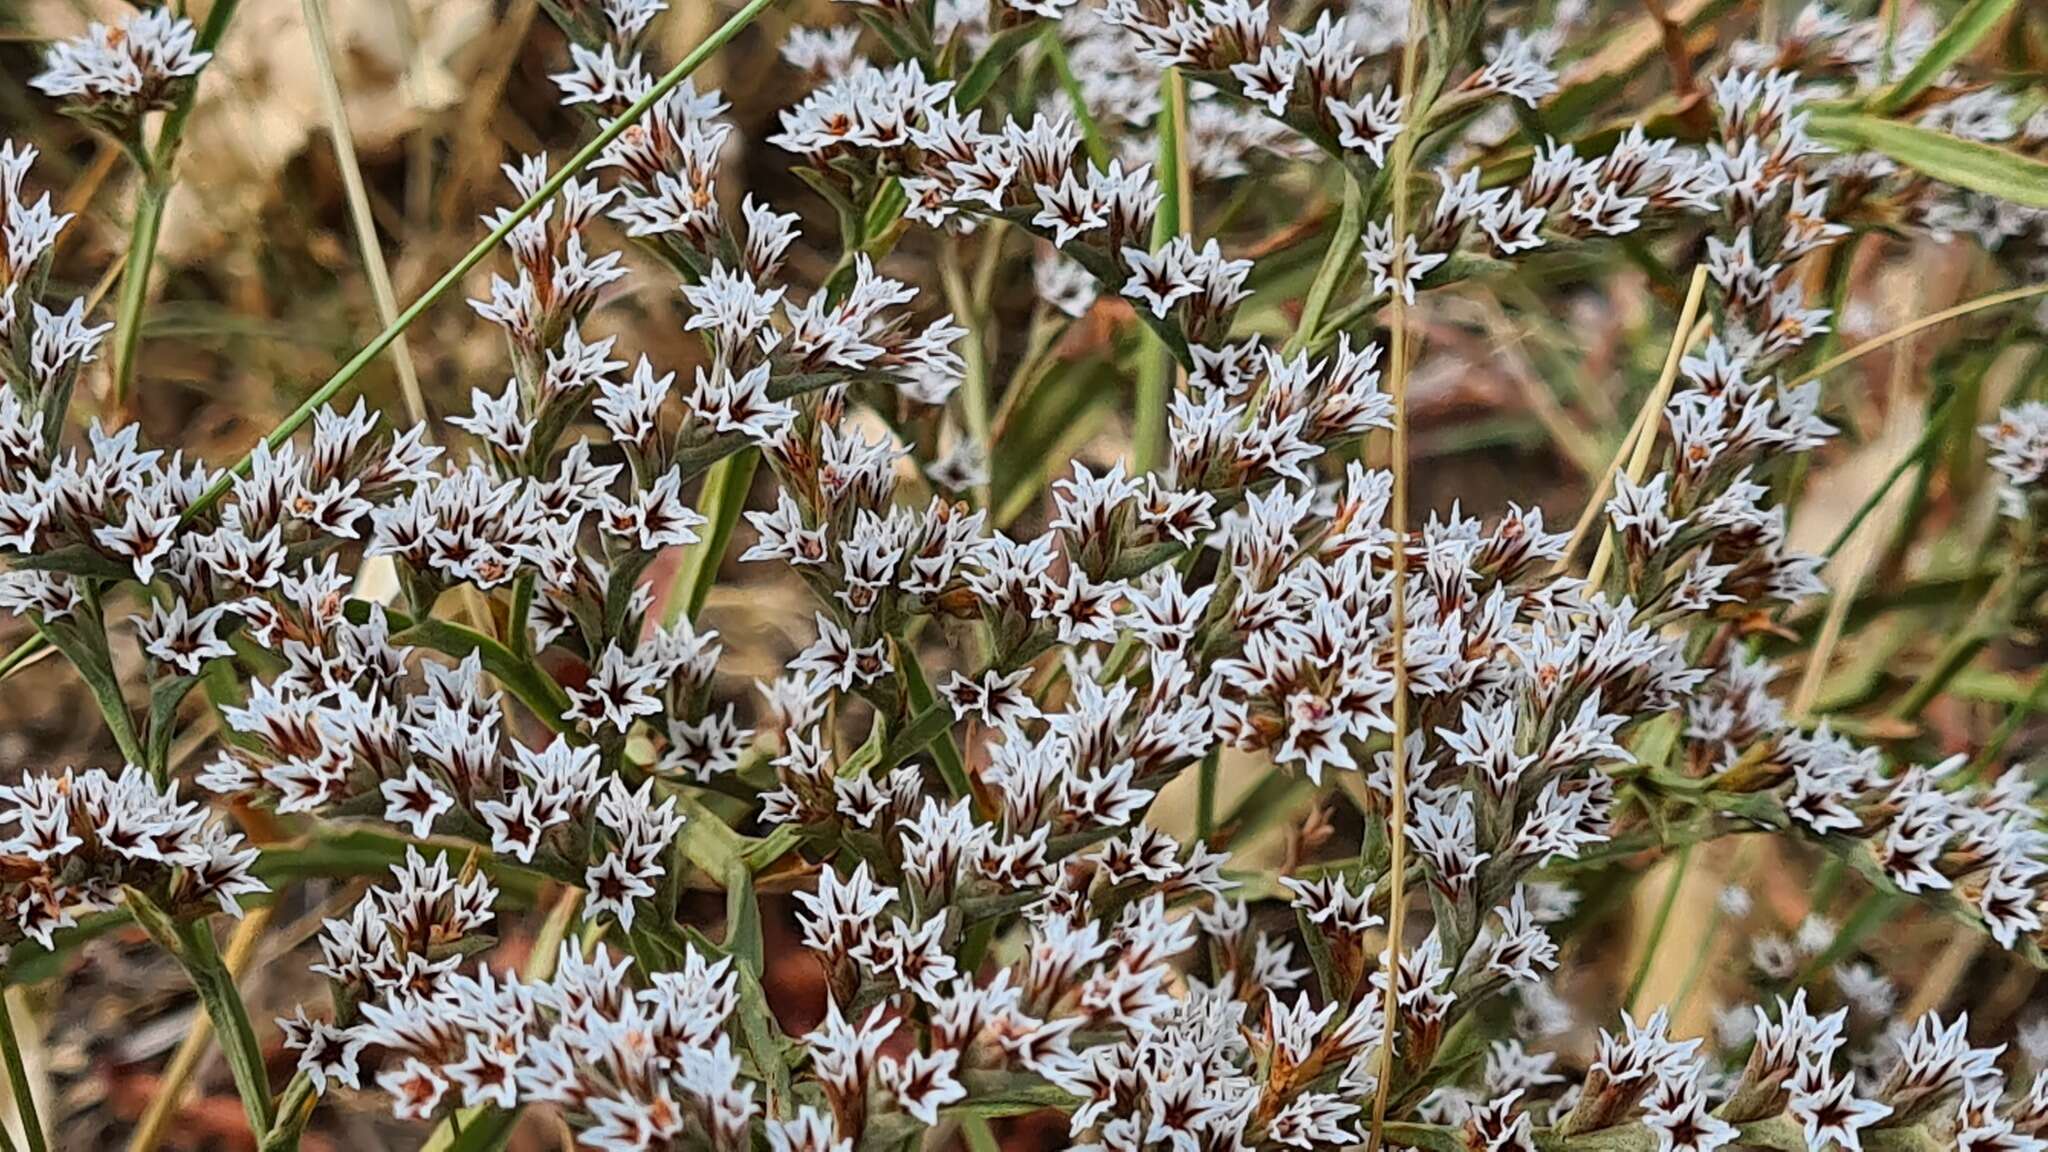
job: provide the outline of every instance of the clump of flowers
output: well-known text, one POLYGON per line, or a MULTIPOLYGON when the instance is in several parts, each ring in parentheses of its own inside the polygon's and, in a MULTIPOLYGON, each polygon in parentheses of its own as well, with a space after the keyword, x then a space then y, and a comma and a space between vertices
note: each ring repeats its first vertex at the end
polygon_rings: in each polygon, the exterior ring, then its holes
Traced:
MULTIPOLYGON (((551 3, 570 41, 558 91, 605 141, 588 169, 532 155, 504 169, 514 203, 484 219, 504 245, 476 314, 503 334, 503 382, 475 388, 449 439, 390 424, 360 401, 322 404, 227 467, 144 446, 134 424, 67 437, 64 420, 106 329, 43 298, 59 216, 31 189, 32 148, 1 147, 0 599, 85 674, 129 766, 32 777, 7 791, 6 936, 58 948, 62 929, 138 895, 188 939, 259 891, 259 854, 171 777, 180 702, 201 685, 225 732, 188 790, 302 835, 367 828, 390 846, 390 879, 326 920, 318 945, 331 996, 277 1021, 298 1073, 278 1100, 244 1054, 235 1071, 263 1148, 293 1147, 322 1094, 375 1092, 396 1118, 470 1129, 550 1108, 584 1148, 851 1151, 1049 1108, 1068 1147, 1109 1150, 1326 1149, 2048 1148, 2048 1072, 2025 1080, 1961 1018, 1893 1021, 1890 978, 1847 962, 1826 924, 1757 947, 1758 987, 1706 1037, 1677 1035, 1668 1007, 1581 1016, 1563 998, 1589 877, 1725 836, 1774 833, 2038 967, 2048 906, 2048 841, 2028 768, 1837 728, 1786 697, 1771 641, 1830 588, 1790 531, 1797 470, 1837 434, 1823 357, 1837 319, 1814 274, 1872 228, 1948 230, 1979 202, 1829 126, 1845 99, 1888 103, 1925 44, 1813 8, 1772 44, 1743 42, 1685 94, 1686 113, 1504 151, 1499 125, 1555 111, 1576 5, 1542 27, 1517 6, 1420 4, 1428 29, 1363 2, 1343 11, 1231 0, 854 3, 858 24, 792 30, 782 54, 812 80, 764 140, 838 217, 837 257, 812 279, 789 254, 825 238, 737 185, 727 98, 651 61, 659 3, 551 3), (1642 417, 1572 531, 1531 507, 1409 515, 1407 323, 1441 291, 1656 242, 1698 266, 1642 417), (966 289, 957 256, 966 243, 1033 284, 1029 365, 1085 314, 1108 317, 1150 366, 1130 459, 1061 461, 1037 500, 1002 443, 1012 396, 991 399, 993 308, 966 289), (1190 227, 1192 193, 1310 169, 1342 203, 1304 299, 1268 308, 1259 247, 1190 227), (737 569, 789 573, 811 596, 810 640, 768 682, 737 689, 696 609, 742 523, 737 569), (759 879, 793 891, 792 927, 823 976, 822 1022, 793 1036, 766 1000, 759 879), (673 277, 702 357, 659 364, 608 304, 631 273, 624 244, 673 277), (522 974, 492 961, 516 879, 566 892, 554 932, 522 974), (1233 858, 1237 837, 1295 792, 1317 796, 1276 875, 1233 858), (138 722, 114 670, 123 609, 150 704, 138 722), (1254 764, 1268 780, 1238 812, 1216 811, 1222 764, 1254 764), (690 922, 685 886, 725 892, 724 928, 690 922), (1200 816, 1170 829, 1161 795, 1192 787, 1200 816), (674 548, 695 582, 658 588, 649 571, 674 548), (941 253, 940 289, 922 284, 912 244, 941 253), (397 591, 366 595, 363 563, 389 564, 397 591), (1351 801, 1340 838, 1320 797, 1351 801)), ((53 49, 39 86, 109 126, 173 106, 200 64, 190 25, 159 9, 53 49)), ((2014 614, 2038 597, 2048 408, 2021 398, 1982 431, 2004 485, 2014 614)), ((1916 103, 1912 128, 1973 146, 2023 137, 2017 102, 1940 87, 1916 103)), ((253 1031, 238 1000, 208 992, 226 1043, 253 1031)), ((196 983, 220 988, 210 949, 182 947, 196 983)), ((1719 914, 1755 913, 1739 888, 1719 914)))

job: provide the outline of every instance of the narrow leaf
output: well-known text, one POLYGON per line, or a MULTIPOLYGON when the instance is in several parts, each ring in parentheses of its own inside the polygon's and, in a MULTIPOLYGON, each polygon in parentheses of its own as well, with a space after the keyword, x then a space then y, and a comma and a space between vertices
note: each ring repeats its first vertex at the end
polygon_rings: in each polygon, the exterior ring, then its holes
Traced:
POLYGON ((708 522, 698 542, 685 549, 663 608, 663 622, 673 624, 679 619, 695 620, 715 579, 746 500, 759 460, 758 449, 750 448, 713 464, 700 491, 698 511, 708 522))
POLYGON ((1970 54, 2004 19, 2015 6, 2015 0, 1970 0, 1955 14, 1927 50, 1898 82, 1871 103, 1872 110, 1881 113, 1895 112, 1907 106, 1954 64, 1970 54))
POLYGON ((1820 141, 1847 150, 1871 149, 1938 181, 2036 208, 2048 209, 2048 163, 1988 144, 1960 139, 1937 131, 1887 120, 1870 114, 1818 106, 1811 111, 1810 131, 1820 141))
POLYGON ((727 895, 726 950, 757 975, 764 970, 765 948, 761 913, 752 875, 743 860, 736 860, 726 876, 727 895))
POLYGON ((996 33, 960 81, 954 92, 954 96, 962 110, 978 105, 1023 45, 1041 33, 1036 22, 1028 22, 996 33))
POLYGON ((905 642, 898 645, 898 662, 911 704, 918 711, 908 727, 913 734, 922 726, 931 727, 920 740, 907 746, 905 756, 926 745, 932 745, 934 758, 951 794, 956 798, 972 794, 963 756, 950 734, 950 709, 938 701, 910 643, 905 642))
MULTIPOLYGON (((384 610, 396 643, 417 643, 458 660, 476 652, 483 666, 552 730, 563 731, 568 727, 564 715, 571 704, 566 693, 554 680, 533 663, 522 659, 495 639, 461 625, 431 617, 417 621, 391 609, 384 610)), ((349 620, 359 623, 369 615, 369 603, 351 600, 345 607, 349 620)))

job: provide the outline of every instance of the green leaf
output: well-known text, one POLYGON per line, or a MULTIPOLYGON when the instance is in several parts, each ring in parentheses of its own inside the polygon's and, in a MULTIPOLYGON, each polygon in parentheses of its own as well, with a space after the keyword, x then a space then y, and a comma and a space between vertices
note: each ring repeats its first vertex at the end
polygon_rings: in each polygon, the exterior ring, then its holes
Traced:
POLYGON ((1228 837, 1234 851, 1282 818, 1296 812, 1292 799, 1299 793, 1312 793, 1315 789, 1304 777, 1282 770, 1274 770, 1267 773, 1260 782, 1242 796, 1225 816, 1219 827, 1228 837))
POLYGON ((518 1112, 490 1107, 463 1109, 459 1116, 459 1135, 454 1125, 445 1124, 436 1130, 431 1139, 421 1145, 420 1152, 493 1152, 504 1147, 518 1121, 518 1112))
MULTIPOLYGON (((768 1116, 782 1116, 790 1099, 789 1062, 787 1054, 792 1044, 783 1033, 766 1000, 765 992, 755 972, 742 964, 734 966, 738 981, 738 1003, 736 1011, 739 1021, 741 1039, 752 1057, 765 1088, 764 1110, 768 1116)), ((683 938, 709 960, 728 954, 694 927, 683 926, 683 938)))
POLYGON ((1871 110, 1881 113, 1896 112, 1909 104, 1954 64, 1968 55, 2000 24, 2015 5, 2015 0, 1972 0, 1950 18, 1945 28, 1907 73, 1887 91, 1870 103, 1871 110))
MULTIPOLYGON (((29 1152, 47 1152, 44 1124, 38 1112, 15 1026, 4 995, 0 995, 0 1051, 4 1051, 4 1059, 8 1082, 29 1152)), ((5 1145, 12 1152, 12 1143, 5 1145)))
MULTIPOLYGON (((904 762, 947 735, 954 721, 950 706, 942 702, 933 702, 922 707, 889 742, 879 759, 879 765, 886 770, 904 762)), ((942 766, 942 775, 946 777, 949 788, 964 787, 965 781, 964 769, 956 780, 950 770, 942 766)), ((945 743, 951 744, 949 736, 945 743)))
POLYGON ((314 1090, 309 1075, 300 1071, 292 1079, 279 1099, 276 1110, 277 1120, 260 1145, 261 1152, 297 1152, 302 1134, 319 1102, 319 1095, 314 1090))
POLYGON ((159 680, 152 685, 145 746, 146 766, 154 779, 163 780, 168 778, 170 749, 176 732, 176 716, 181 703, 200 680, 199 676, 175 676, 159 680))
POLYGON ((42 553, 10 557, 10 563, 18 569, 37 570, 116 582, 133 579, 134 573, 131 567, 108 558, 87 545, 77 544, 42 553))
POLYGON ((663 796, 673 795, 686 820, 678 835, 677 846, 685 858, 708 876, 723 880, 739 868, 751 873, 772 863, 795 847, 800 835, 795 825, 781 825, 764 838, 754 838, 738 833, 689 791, 664 782, 657 786, 663 796))
POLYGON ((994 36, 960 81, 953 94, 960 108, 970 109, 978 104, 1024 44, 1041 33, 1041 27, 1034 21, 1003 30, 994 36))
POLYGON ((1964 140, 1937 131, 1887 120, 1870 114, 1823 106, 1811 108, 1809 127, 1813 137, 1838 148, 1874 150, 1937 181, 2036 208, 2048 209, 2048 163, 1988 144, 1964 140))
POLYGON ((98 616, 76 621, 39 624, 40 633, 69 660, 86 683, 101 711, 110 731, 127 760, 141 767, 148 758, 134 732, 132 717, 115 673, 98 616))
POLYGON ((1312 924, 1303 908, 1296 906, 1295 913, 1298 931, 1306 945, 1320 987, 1326 998, 1334 999, 1343 996, 1346 990, 1339 987, 1339 982, 1334 960, 1327 938, 1321 929, 1312 924))
POLYGON ((759 460, 758 449, 750 447, 715 464, 707 474, 700 493, 698 510, 708 523, 698 542, 687 548, 676 571, 663 612, 664 622, 672 625, 679 619, 695 620, 715 579, 751 486, 759 460))
POLYGON ((50 648, 49 641, 39 634, 27 638, 4 657, 0 657, 0 683, 35 663, 39 655, 50 648))
POLYGON ((4 967, 0 967, 0 983, 8 986, 33 984, 60 975, 65 958, 76 948, 130 923, 132 918, 125 907, 81 917, 74 926, 57 931, 53 937, 54 948, 45 949, 32 940, 25 940, 14 945, 4 967))
POLYGON ((1072 1109, 1078 1102, 1074 1096, 1030 1074, 1007 1072, 968 1073, 964 1078, 969 1092, 967 1099, 944 1110, 951 1115, 993 1118, 1021 1115, 1045 1109, 1072 1109))
POLYGON ((919 711, 908 726, 913 733, 923 724, 934 723, 933 713, 937 709, 944 714, 936 718, 936 727, 918 743, 910 746, 912 751, 927 744, 933 745, 933 755, 950 792, 955 798, 972 795, 963 755, 950 734, 950 710, 937 701, 912 644, 906 640, 898 643, 898 664, 912 706, 919 711))
MULTIPOLYGON (((431 617, 416 621, 391 609, 384 610, 396 642, 419 644, 459 660, 478 653, 481 664, 540 720, 555 732, 566 731, 569 726, 564 716, 571 702, 560 685, 533 663, 522 659, 492 637, 455 623, 431 617)), ((349 601, 345 608, 349 618, 359 623, 368 616, 369 605, 362 601, 349 601)))
POLYGON ((863 250, 878 257, 885 254, 876 244, 900 218, 908 206, 908 196, 898 179, 892 177, 885 180, 876 191, 862 219, 863 250))
MULTIPOLYGON (((1155 120, 1155 174, 1162 194, 1155 213, 1151 247, 1156 251, 1185 230, 1189 205, 1182 204, 1182 173, 1188 162, 1179 132, 1186 119, 1187 86, 1178 69, 1168 68, 1162 80, 1161 105, 1155 120)), ((1132 471, 1149 473, 1166 462, 1168 449, 1167 412, 1175 389, 1176 355, 1169 345, 1160 348, 1147 341, 1141 347, 1136 380, 1132 440, 1132 471)))
POLYGON ((1106 168, 1113 155, 1106 140, 1088 109, 1081 87, 1073 73, 1059 36, 1059 24, 1049 22, 1044 30, 1044 51, 1056 74, 1061 88, 1069 98, 1069 102, 1082 133, 1085 147, 1091 161, 1098 167, 1106 168))
MULTIPOLYGON (((263 847, 252 871, 274 889, 308 878, 382 877, 403 861, 407 847, 419 848, 424 854, 439 851, 462 853, 477 849, 467 842, 415 841, 382 827, 322 825, 302 839, 263 847)), ((478 851, 477 865, 499 890, 502 899, 530 906, 549 877, 506 858, 478 851)))

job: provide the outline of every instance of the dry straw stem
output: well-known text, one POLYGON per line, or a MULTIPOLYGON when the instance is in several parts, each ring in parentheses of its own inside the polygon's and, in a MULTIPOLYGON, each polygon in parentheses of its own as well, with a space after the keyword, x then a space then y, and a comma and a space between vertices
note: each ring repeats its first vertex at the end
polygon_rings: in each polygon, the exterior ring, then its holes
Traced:
MULTIPOLYGON (((1696 335, 1695 322, 1699 315, 1708 277, 1707 268, 1703 263, 1695 268, 1674 337, 1658 380, 1632 431, 1634 441, 1632 454, 1628 464, 1628 475, 1632 483, 1639 483, 1647 471, 1657 436, 1657 425, 1678 374, 1683 355, 1696 335)), ((1604 533, 1586 579, 1588 590, 1596 590, 1602 583, 1613 554, 1614 538, 1611 533, 1604 533)), ((1611 468, 1596 490, 1581 518, 1582 525, 1604 505, 1606 488, 1613 474, 1611 468)), ((1572 544, 1568 544, 1564 559, 1568 559, 1572 547, 1583 533, 1576 525, 1572 544)))
POLYGON ((1405 248, 1408 235, 1409 181, 1415 137, 1421 123, 1416 78, 1420 44, 1426 25, 1425 0, 1410 0, 1399 87, 1406 106, 1389 173, 1392 190, 1391 246, 1395 289, 1389 294, 1390 328, 1388 384, 1392 407, 1390 466, 1392 473, 1391 514, 1393 727, 1388 765, 1392 796, 1388 827, 1389 851, 1389 901, 1384 1021, 1380 1039, 1379 1066, 1367 1152, 1378 1152, 1384 1136, 1387 1106, 1395 1068, 1393 1056, 1399 1013, 1400 958, 1405 930, 1406 833, 1408 806, 1404 758, 1409 722, 1408 675, 1406 656, 1405 570, 1409 488, 1407 402, 1409 354, 1405 248))
MULTIPOLYGON (((342 180, 352 226, 380 322, 388 327, 398 319, 396 302, 346 112, 344 97, 333 61, 324 0, 300 0, 319 79, 328 130, 342 180)), ((425 428, 429 442, 434 437, 407 342, 402 334, 394 339, 389 349, 410 423, 425 428)), ((388 556, 365 559, 357 573, 357 587, 363 597, 386 602, 398 590, 395 564, 388 556)), ((474 589, 465 589, 458 599, 471 623, 480 628, 488 626, 489 614, 474 589)))
POLYGON ((1863 342, 1827 360, 1788 382, 1785 387, 1791 388, 1820 377, 1863 356, 1932 327, 1987 309, 2048 293, 2048 279, 2042 282, 1976 298, 1900 326, 1863 342))
MULTIPOLYGON (((343 94, 333 62, 324 0, 300 0, 320 81, 321 93, 329 134, 342 180, 353 229, 380 321, 388 327, 397 320, 397 307, 387 266, 377 236, 377 231, 346 112, 343 94)), ((392 339, 390 350, 407 413, 413 424, 426 423, 426 408, 406 341, 402 333, 392 339)))

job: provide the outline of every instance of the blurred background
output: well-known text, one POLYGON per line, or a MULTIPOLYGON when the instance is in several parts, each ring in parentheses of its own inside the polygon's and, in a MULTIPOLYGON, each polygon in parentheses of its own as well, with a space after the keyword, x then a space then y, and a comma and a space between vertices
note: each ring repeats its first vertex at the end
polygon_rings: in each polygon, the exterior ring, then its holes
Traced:
MULTIPOLYGON (((320 70, 298 3, 245 2, 206 73, 164 228, 133 400, 81 393, 75 415, 141 425, 145 441, 232 460, 382 327, 344 195, 320 70)), ((1981 447, 1968 429, 2003 398, 2042 384, 2041 330, 2028 314, 1939 329, 1861 361, 1829 382, 1828 412, 1846 434, 1814 459, 1792 532, 1800 547, 1819 552, 1920 435, 1936 388, 1968 388, 1971 411, 1945 431, 1939 463, 1874 515, 1839 563, 1856 563, 1864 590, 1815 707, 1869 739, 1895 739, 1938 754, 1980 745, 2040 676, 2040 637, 2005 637, 1908 731, 1886 729, 1880 702, 1937 648, 1945 622, 1968 604, 1993 519, 1981 447)), ((1425 298, 1423 352, 1412 393, 1418 507, 1491 516, 1509 500, 1569 525, 1657 371, 1683 277, 1648 249, 1474 283, 1425 298)), ((499 165, 547 151, 559 160, 587 139, 587 124, 558 107, 549 74, 566 66, 565 43, 536 0, 335 0, 332 59, 385 260, 400 304, 411 301, 486 230, 478 216, 510 200, 499 165)), ((1789 947, 1797 974, 1895 980, 1901 1016, 1964 1007, 2048 1051, 2033 972, 1942 922, 1873 901, 1796 844, 1731 841, 1701 849, 1673 903, 1642 1003, 1680 1000, 1676 1032, 1699 1035, 1789 947), (1799 936, 1851 941, 1840 955, 1800 949, 1799 936)), ((11 994, 65 1150, 126 1146, 198 1012, 181 973, 131 932, 15 975, 41 981, 11 994)), ((43 152, 33 179, 77 218, 64 234, 52 294, 104 300, 125 243, 133 197, 119 150, 57 114, 29 85, 43 45, 120 8, 81 0, 0 2, 0 133, 43 152)), ((793 252, 790 281, 820 283, 839 253, 830 209, 787 173, 787 158, 764 142, 808 81, 776 55, 791 23, 843 23, 845 5, 795 0, 773 9, 697 73, 698 89, 723 88, 736 129, 719 193, 735 206, 745 193, 803 214, 807 239, 793 252)), ((1262 258, 1253 307, 1284 329, 1337 207, 1312 172, 1267 156, 1250 176, 1208 189, 1201 209, 1231 255, 1262 258)), ((1994 289, 2003 282, 1976 243, 1874 238, 1848 254, 1836 347, 1994 289)), ((1075 384, 1021 415, 1039 458, 1112 460, 1123 452, 1129 375, 1112 370, 1129 311, 1114 300, 1097 304, 1051 353, 1075 384)), ((62 660, 45 660, 0 683, 0 773, 110 762, 115 755, 87 695, 62 660)), ((1666 887, 1649 861, 1616 861, 1580 875, 1572 999, 1608 1004, 1629 977, 1666 887)), ((808 594, 796 583, 730 563, 702 618, 725 637, 721 675, 737 694, 810 639, 808 594)), ((493 328, 451 294, 408 331, 408 354, 438 436, 474 388, 503 385, 507 358, 493 328)), ((245 992, 259 1023, 326 992, 304 969, 321 917, 354 898, 343 881, 314 881, 251 955, 245 992)), ((642 271, 598 312, 605 332, 684 375, 702 347, 684 332, 674 279, 618 240, 642 271)), ((200 1054, 156 1144, 165 1149, 251 1148, 241 1108, 210 1050, 200 1054)), ((1286 817, 1232 848, 1244 865, 1273 870, 1310 853, 1330 834, 1335 801, 1288 794, 1286 817)), ((341 1092, 323 1109, 307 1149, 416 1148, 419 1138, 341 1092)), ((1628 3, 1588 23, 1620 32, 1623 68, 1610 98, 1669 90, 1656 37, 1642 35, 1642 10, 1628 3)), ((809 957, 789 940, 769 947, 771 996, 789 1031, 816 1021, 823 986, 809 957)), ((677 60, 728 13, 712 0, 676 0, 656 24, 656 55, 677 60)), ((1689 51, 1710 53, 1746 26, 1742 6, 1679 5, 1689 51)), ((1033 301, 1027 261, 995 269, 989 303, 1007 333, 1021 333, 1033 301)), ((389 358, 359 378, 372 405, 404 421, 399 378, 389 358)), ((890 258, 888 274, 933 287, 935 253, 916 235, 890 258)), ((566 1132, 536 1112, 521 1125, 514 1149, 565 1147, 566 1132)), ((999 1131, 1016 1148, 1060 1146, 1063 1129, 1011 1121, 999 1131)), ((508 918, 498 962, 515 966, 538 924, 508 918)), ((1162 797, 1153 822, 1184 833, 1191 800, 1162 797)), ((2048 728, 2022 721, 2008 758, 2038 755, 2048 728)), ((178 752, 188 763, 206 750, 211 730, 196 726, 178 752)), ((1258 777, 1227 764, 1221 804, 1258 777)), ((478 267, 461 295, 481 295, 494 261, 478 267)), ((1794 636, 1814 631, 1817 612, 1781 625, 1794 636)), ((1023 340, 1010 334, 996 354, 1014 364, 1023 340)), ((723 915, 715 894, 697 910, 707 924, 723 915)), ((26 631, 0 620, 0 649, 26 631)), ((770 503, 764 468, 751 508, 770 503)))

